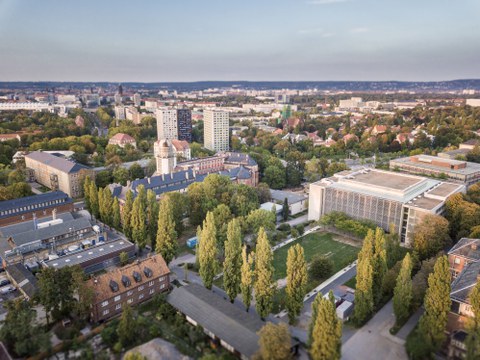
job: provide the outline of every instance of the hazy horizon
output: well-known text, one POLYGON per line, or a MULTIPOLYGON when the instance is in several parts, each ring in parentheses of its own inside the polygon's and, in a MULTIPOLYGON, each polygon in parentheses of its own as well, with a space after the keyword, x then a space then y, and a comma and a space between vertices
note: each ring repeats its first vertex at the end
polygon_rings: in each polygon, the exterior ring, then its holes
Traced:
POLYGON ((452 1, 448 0, 390 0, 381 2, 373 0, 246 0, 241 2, 220 0, 140 1, 87 0, 79 2, 0 0, 0 81, 127 82, 272 81, 442 81, 479 78, 480 38, 477 16, 480 11, 480 2, 475 0, 452 1))

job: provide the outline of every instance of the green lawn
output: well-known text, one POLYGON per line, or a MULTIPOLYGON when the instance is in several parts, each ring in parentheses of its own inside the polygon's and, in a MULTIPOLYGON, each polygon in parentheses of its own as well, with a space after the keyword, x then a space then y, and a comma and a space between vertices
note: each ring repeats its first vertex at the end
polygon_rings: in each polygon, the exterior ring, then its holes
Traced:
POLYGON ((307 235, 288 245, 281 248, 274 252, 274 257, 275 279, 286 278, 286 262, 288 249, 296 243, 300 243, 304 249, 307 262, 310 262, 315 255, 323 255, 327 256, 332 260, 334 265, 333 270, 334 274, 355 260, 360 249, 356 247, 339 242, 332 239, 332 234, 328 233, 313 233, 307 235))

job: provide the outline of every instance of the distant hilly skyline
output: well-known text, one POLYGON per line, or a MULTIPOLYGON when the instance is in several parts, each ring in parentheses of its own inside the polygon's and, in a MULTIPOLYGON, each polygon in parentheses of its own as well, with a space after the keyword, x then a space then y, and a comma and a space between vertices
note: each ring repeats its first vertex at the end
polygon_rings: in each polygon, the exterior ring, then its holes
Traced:
POLYGON ((398 91, 402 90, 407 91, 429 92, 442 91, 455 91, 467 89, 480 90, 480 79, 458 79, 456 80, 423 82, 425 81, 414 81, 410 82, 402 81, 209 81, 187 82, 106 82, 101 81, 71 82, 67 81, 63 82, 50 81, 28 82, 23 81, 19 82, 4 82, 0 81, 0 89, 33 89, 42 90, 61 87, 84 88, 92 86, 100 86, 104 87, 122 84, 135 89, 164 89, 185 91, 200 90, 204 90, 210 88, 227 88, 236 87, 242 89, 295 89, 302 90, 307 89, 328 90, 337 91, 341 90, 352 91, 398 91))

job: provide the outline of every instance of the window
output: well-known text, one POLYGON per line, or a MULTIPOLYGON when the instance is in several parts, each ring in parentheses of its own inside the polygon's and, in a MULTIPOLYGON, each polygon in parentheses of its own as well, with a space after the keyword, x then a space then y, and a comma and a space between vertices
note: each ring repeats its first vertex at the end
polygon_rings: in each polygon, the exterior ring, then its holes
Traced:
POLYGON ((109 303, 107 300, 105 302, 104 300, 101 304, 102 307, 104 307, 108 305, 109 303))
POLYGON ((119 295, 115 297, 114 300, 116 302, 120 300, 121 299, 121 295, 119 295))
POLYGON ((133 293, 133 291, 128 291, 127 294, 127 296, 131 296, 133 293))
POLYGON ((107 309, 103 311, 103 314, 104 316, 108 314, 109 312, 109 310, 107 309))
POLYGON ((160 283, 161 282, 166 278, 163 276, 159 278, 160 283))
POLYGON ((460 258, 458 258, 456 257, 454 261, 455 264, 460 264, 460 258))
POLYGON ((154 285, 154 281, 150 281, 148 285, 150 287, 154 285))
POLYGON ((131 304, 133 301, 133 299, 128 299, 127 302, 129 304, 131 304))
POLYGON ((139 296, 139 300, 143 299, 144 298, 144 294, 140 294, 139 296))
POLYGON ((160 289, 164 289, 165 288, 165 284, 161 284, 160 289))
POLYGON ((121 309, 122 305, 121 304, 117 304, 115 307, 115 310, 117 310, 121 309))
POLYGON ((150 289, 149 294, 151 295, 155 293, 155 290, 154 289, 150 289))
POLYGON ((143 284, 142 286, 140 286, 138 287, 138 291, 142 291, 144 288, 143 284))

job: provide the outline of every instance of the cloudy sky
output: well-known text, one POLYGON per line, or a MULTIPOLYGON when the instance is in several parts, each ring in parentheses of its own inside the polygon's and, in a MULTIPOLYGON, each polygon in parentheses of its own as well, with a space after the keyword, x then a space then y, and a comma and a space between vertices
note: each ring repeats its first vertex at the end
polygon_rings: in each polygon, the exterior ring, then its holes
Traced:
POLYGON ((135 81, 274 80, 447 80, 465 78, 480 78, 480 0, 132 0, 128 1, 118 0, 0 0, 0 81, 56 80, 65 81, 135 81))

